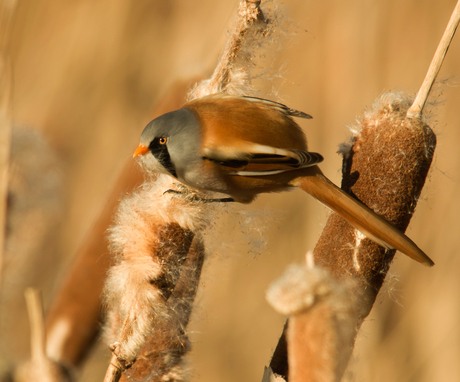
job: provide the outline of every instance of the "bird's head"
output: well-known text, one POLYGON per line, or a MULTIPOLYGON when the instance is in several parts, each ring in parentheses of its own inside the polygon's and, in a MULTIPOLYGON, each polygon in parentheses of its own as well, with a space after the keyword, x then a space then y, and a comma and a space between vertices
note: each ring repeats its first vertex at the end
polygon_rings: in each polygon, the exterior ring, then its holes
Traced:
POLYGON ((185 108, 167 113, 155 119, 148 124, 143 131, 140 138, 140 144, 134 153, 134 157, 141 157, 141 162, 147 170, 171 175, 178 178, 178 171, 180 172, 198 156, 200 148, 199 142, 200 138, 199 126, 199 122, 194 112, 185 108))

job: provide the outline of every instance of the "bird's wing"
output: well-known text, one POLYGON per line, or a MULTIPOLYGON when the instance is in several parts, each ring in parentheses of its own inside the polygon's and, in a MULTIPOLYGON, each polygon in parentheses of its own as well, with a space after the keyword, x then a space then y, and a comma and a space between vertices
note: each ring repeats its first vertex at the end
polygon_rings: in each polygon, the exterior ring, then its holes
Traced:
POLYGON ((281 112, 286 115, 296 117, 307 119, 312 119, 312 116, 306 113, 291 108, 281 103, 257 97, 247 96, 238 96, 226 94, 216 93, 204 97, 198 100, 201 102, 205 100, 230 100, 241 99, 257 104, 268 107, 277 111, 281 112))
POLYGON ((262 104, 267 106, 273 109, 276 109, 290 116, 292 116, 307 119, 312 119, 312 116, 301 111, 300 111, 290 108, 284 104, 256 97, 253 97, 245 96, 241 98, 243 98, 249 101, 262 104))
POLYGON ((218 150, 206 149, 204 155, 203 159, 212 161, 221 166, 226 167, 230 175, 249 176, 257 176, 272 175, 307 167, 313 166, 323 161, 323 157, 317 153, 299 150, 290 150, 255 144, 253 144, 244 151, 237 152, 235 149, 222 151, 218 150))

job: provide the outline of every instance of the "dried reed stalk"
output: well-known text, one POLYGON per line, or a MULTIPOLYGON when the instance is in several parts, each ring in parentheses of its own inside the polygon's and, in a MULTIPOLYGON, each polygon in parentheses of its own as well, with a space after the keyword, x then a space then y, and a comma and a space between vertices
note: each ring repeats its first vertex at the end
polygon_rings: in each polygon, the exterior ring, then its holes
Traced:
POLYGON ((4 256, 6 223, 8 187, 8 173, 11 141, 12 119, 10 107, 11 87, 12 80, 11 75, 11 69, 9 64, 8 49, 11 31, 11 27, 15 11, 17 4, 17 0, 3 1, 0 5, 0 286, 2 282, 3 256, 4 256))
POLYGON ((62 382, 70 380, 69 375, 57 364, 48 358, 46 351, 46 338, 44 320, 43 307, 40 292, 33 288, 29 288, 25 291, 25 295, 30 324, 31 350, 31 360, 19 367, 16 371, 14 380, 18 382, 26 381, 31 382, 62 382))
POLYGON ((413 103, 407 113, 408 118, 420 118, 424 107, 433 84, 439 72, 446 54, 454 35, 460 21, 460 1, 458 1, 439 44, 433 58, 426 76, 418 93, 413 103))
POLYGON ((111 358, 110 363, 107 369, 103 382, 117 382, 119 381, 124 370, 124 368, 118 361, 117 357, 114 353, 111 358))

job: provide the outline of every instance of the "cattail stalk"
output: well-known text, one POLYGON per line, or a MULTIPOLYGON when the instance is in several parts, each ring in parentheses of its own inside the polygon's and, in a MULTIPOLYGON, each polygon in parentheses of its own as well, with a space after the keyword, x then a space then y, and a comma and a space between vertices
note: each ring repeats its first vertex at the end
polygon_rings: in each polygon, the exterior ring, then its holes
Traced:
POLYGON ((117 356, 114 353, 111 358, 110 363, 107 369, 103 382, 117 382, 120 380, 122 373, 124 369, 122 365, 118 362, 117 356))
POLYGON ((187 100, 190 101, 210 94, 219 93, 237 93, 248 87, 248 74, 237 62, 240 57, 242 49, 244 45, 246 36, 252 29, 260 27, 261 29, 260 33, 262 37, 267 34, 266 28, 267 22, 260 7, 261 0, 244 0, 240 2, 237 13, 238 15, 235 27, 232 30, 215 69, 212 75, 209 79, 200 82, 188 93, 187 100))
POLYGON ((426 76, 418 93, 412 105, 409 109, 407 113, 408 118, 420 118, 423 109, 428 98, 428 96, 441 67, 446 54, 457 28, 460 21, 460 1, 458 1, 439 44, 433 58, 426 76))

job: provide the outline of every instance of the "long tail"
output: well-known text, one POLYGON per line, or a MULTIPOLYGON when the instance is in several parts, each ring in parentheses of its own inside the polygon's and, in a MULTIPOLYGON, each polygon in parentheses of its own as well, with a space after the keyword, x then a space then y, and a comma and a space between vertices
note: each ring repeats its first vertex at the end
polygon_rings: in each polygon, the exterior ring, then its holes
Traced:
POLYGON ((296 185, 322 203, 334 211, 367 237, 382 246, 389 249, 396 249, 415 260, 425 265, 433 266, 434 262, 410 239, 403 233, 374 212, 366 206, 355 199, 336 186, 323 175, 319 169, 315 174, 304 176, 295 180, 296 185))

